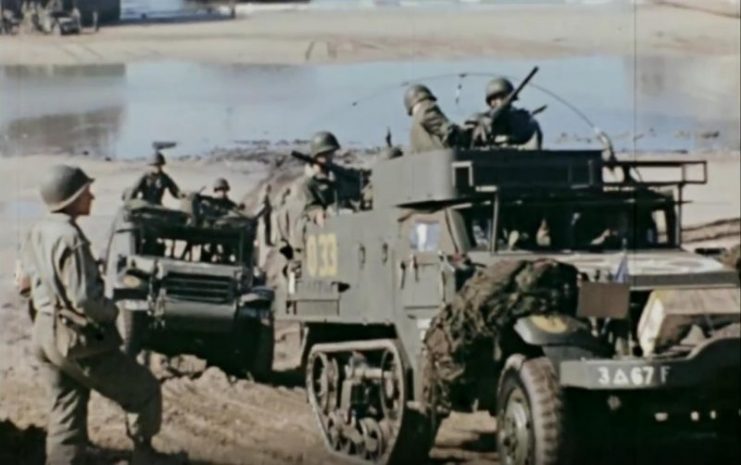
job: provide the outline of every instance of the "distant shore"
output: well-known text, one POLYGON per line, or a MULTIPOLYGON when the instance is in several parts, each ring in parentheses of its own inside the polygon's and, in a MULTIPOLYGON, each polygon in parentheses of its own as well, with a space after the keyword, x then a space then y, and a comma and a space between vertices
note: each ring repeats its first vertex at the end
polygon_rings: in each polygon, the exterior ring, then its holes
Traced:
POLYGON ((707 14, 663 5, 640 5, 635 19, 630 4, 587 5, 504 6, 484 9, 462 9, 455 14, 431 9, 397 8, 326 10, 300 9, 265 11, 226 21, 122 26, 103 28, 98 32, 66 37, 27 35, 0 38, 0 65, 77 65, 171 60, 197 62, 286 64, 459 59, 474 57, 529 58, 535 59, 597 54, 632 55, 635 51, 644 56, 672 55, 676 56, 739 55, 739 19, 707 14))

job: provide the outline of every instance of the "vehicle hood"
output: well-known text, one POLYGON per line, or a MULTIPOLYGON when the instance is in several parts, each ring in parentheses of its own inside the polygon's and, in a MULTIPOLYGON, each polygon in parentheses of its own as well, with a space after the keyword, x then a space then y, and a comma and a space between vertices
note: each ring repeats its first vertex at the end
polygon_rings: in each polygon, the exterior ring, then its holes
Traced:
POLYGON ((643 251, 588 253, 566 253, 536 254, 525 252, 505 252, 494 255, 480 252, 468 254, 475 263, 488 264, 507 259, 517 259, 532 260, 538 258, 549 258, 573 265, 593 279, 598 272, 603 276, 615 276, 623 260, 627 263, 627 281, 635 291, 645 289, 687 287, 698 288, 740 286, 737 272, 710 258, 681 250, 650 250, 643 251))

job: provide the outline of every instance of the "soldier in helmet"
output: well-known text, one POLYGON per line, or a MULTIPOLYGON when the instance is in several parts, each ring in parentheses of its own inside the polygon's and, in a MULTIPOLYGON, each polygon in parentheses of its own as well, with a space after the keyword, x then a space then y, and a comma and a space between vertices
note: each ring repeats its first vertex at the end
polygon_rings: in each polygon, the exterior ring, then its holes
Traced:
POLYGON ((488 110, 473 117, 469 120, 474 127, 473 132, 473 144, 479 146, 514 147, 532 150, 540 149, 542 145, 542 133, 539 125, 532 115, 527 110, 515 108, 511 105, 504 108, 506 98, 514 91, 514 86, 507 78, 497 77, 488 83, 485 96, 488 110))
POLYGON ((173 197, 178 198, 183 197, 179 188, 169 175, 164 172, 165 158, 158 150, 151 157, 149 163, 150 171, 142 176, 128 193, 127 199, 133 199, 139 197, 150 203, 161 205, 165 190, 168 190, 173 197))
POLYGON ((341 147, 337 139, 331 132, 321 131, 313 135, 310 145, 310 155, 317 163, 310 165, 311 172, 301 187, 304 199, 304 214, 311 220, 321 224, 325 218, 327 210, 337 203, 337 186, 336 181, 329 171, 322 164, 326 162, 332 162, 334 156, 341 147))
POLYGON ((220 207, 226 210, 234 210, 239 208, 242 206, 237 204, 229 198, 228 193, 230 190, 230 186, 227 180, 223 178, 218 178, 214 183, 213 190, 215 198, 216 204, 220 207))
POLYGON ((412 119, 412 125, 410 133, 410 153, 424 152, 463 145, 465 136, 463 129, 450 121, 441 110, 436 102, 436 98, 425 85, 416 84, 407 88, 404 97, 404 103, 407 113, 412 119))
POLYGON ((87 406, 92 389, 123 407, 127 414, 127 433, 134 443, 131 465, 173 463, 175 458, 165 456, 152 449, 151 439, 160 430, 162 403, 160 387, 154 376, 144 367, 120 351, 121 338, 114 325, 119 311, 114 302, 104 296, 103 281, 91 252, 89 241, 78 225, 76 218, 89 215, 94 197, 91 191, 93 180, 78 167, 58 165, 51 168, 42 179, 40 187, 41 196, 50 214, 31 228, 23 244, 19 290, 28 292, 35 310, 32 336, 34 351, 41 364, 43 377, 50 397, 46 449, 47 465, 74 465, 83 463, 87 437, 87 406))

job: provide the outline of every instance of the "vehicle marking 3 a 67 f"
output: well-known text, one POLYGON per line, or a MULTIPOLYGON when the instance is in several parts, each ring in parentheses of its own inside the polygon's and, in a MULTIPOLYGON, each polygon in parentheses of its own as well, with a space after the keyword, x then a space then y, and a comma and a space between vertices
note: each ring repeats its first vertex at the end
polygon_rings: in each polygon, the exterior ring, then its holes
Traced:
POLYGON ((666 384, 670 371, 670 367, 662 365, 661 366, 645 365, 644 366, 624 367, 611 367, 605 366, 597 367, 598 378, 597 382, 603 386, 626 387, 636 387, 661 385, 666 384))

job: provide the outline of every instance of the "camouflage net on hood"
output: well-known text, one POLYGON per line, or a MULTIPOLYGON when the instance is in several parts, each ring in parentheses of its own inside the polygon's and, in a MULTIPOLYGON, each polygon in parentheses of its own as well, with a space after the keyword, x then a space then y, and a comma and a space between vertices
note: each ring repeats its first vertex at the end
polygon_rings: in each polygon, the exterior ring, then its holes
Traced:
POLYGON ((576 306, 577 286, 577 270, 573 266, 546 259, 531 261, 502 261, 479 271, 465 283, 452 302, 446 305, 433 319, 424 339, 428 358, 424 375, 425 382, 424 393, 428 405, 435 405, 447 409, 464 406, 471 397, 470 393, 481 375, 479 362, 485 357, 484 363, 491 367, 494 346, 497 335, 514 324, 517 318, 533 314, 565 313, 574 314, 576 306))

